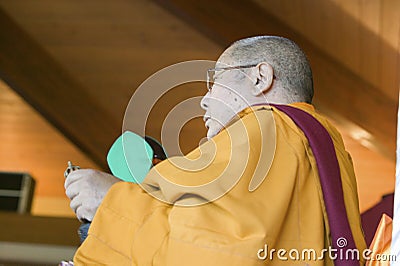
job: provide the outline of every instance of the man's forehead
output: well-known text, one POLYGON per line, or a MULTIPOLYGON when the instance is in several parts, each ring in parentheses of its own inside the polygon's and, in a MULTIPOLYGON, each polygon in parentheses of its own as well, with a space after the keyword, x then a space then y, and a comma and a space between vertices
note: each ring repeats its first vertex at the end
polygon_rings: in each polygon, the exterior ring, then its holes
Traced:
POLYGON ((233 59, 229 53, 229 52, 227 49, 226 51, 222 53, 220 57, 218 59, 216 63, 215 68, 222 68, 232 66, 236 65, 235 64, 235 60, 233 60, 233 59))

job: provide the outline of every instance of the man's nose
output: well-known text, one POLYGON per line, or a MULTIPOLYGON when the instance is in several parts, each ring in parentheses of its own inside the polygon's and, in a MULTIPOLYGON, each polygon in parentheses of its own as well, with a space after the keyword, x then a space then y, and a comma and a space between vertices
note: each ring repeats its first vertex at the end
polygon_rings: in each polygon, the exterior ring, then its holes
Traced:
POLYGON ((207 110, 209 101, 209 92, 207 92, 207 93, 202 99, 200 103, 201 108, 205 110, 207 110))

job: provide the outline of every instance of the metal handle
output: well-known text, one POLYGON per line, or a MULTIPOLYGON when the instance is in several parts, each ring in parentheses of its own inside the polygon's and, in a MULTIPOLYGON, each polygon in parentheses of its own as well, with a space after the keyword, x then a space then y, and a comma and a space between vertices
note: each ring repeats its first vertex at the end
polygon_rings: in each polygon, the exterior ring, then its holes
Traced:
POLYGON ((72 161, 68 161, 68 167, 66 169, 64 173, 64 177, 67 178, 69 174, 73 171, 80 169, 80 166, 74 165, 70 162, 72 161))

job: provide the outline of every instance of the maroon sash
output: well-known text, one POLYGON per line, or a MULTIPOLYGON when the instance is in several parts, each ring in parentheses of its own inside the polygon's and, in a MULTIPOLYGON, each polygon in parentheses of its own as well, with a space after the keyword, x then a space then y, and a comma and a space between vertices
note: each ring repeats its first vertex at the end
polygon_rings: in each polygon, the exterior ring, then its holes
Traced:
POLYGON ((270 104, 290 117, 294 122, 304 133, 307 138, 312 151, 315 158, 319 174, 323 197, 328 218, 329 227, 331 232, 332 248, 337 249, 337 258, 334 264, 338 266, 347 265, 360 265, 356 257, 353 261, 351 250, 355 250, 356 248, 346 211, 343 194, 341 175, 339 166, 333 142, 327 130, 311 115, 300 109, 285 105, 274 105, 270 104))

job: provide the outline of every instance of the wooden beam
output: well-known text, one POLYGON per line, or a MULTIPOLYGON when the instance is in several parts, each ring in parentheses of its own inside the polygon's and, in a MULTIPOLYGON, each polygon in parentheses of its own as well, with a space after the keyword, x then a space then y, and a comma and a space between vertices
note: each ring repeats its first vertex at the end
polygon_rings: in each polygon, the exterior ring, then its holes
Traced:
POLYGON ((103 169, 107 169, 106 154, 114 139, 120 134, 121 126, 86 92, 85 88, 74 79, 57 61, 52 58, 50 54, 15 22, 0 7, 0 76, 8 84, 78 147, 103 169))
POLYGON ((260 35, 278 35, 292 39, 301 46, 306 53, 313 67, 315 90, 315 103, 331 110, 365 129, 374 136, 375 143, 381 152, 393 160, 395 159, 395 142, 397 103, 384 94, 380 90, 356 75, 350 70, 323 51, 319 49, 310 41, 290 28, 270 14, 263 8, 251 1, 231 0, 209 1, 163 0, 155 0, 155 2, 186 22, 212 40, 224 47, 236 40, 249 36, 260 35))
POLYGON ((80 223, 76 218, 46 217, 24 215, 8 212, 0 212, 0 220, 2 221, 2 225, 0 228, 0 242, 9 242, 32 243, 55 245, 74 246, 79 246, 79 237, 77 233, 80 223))

